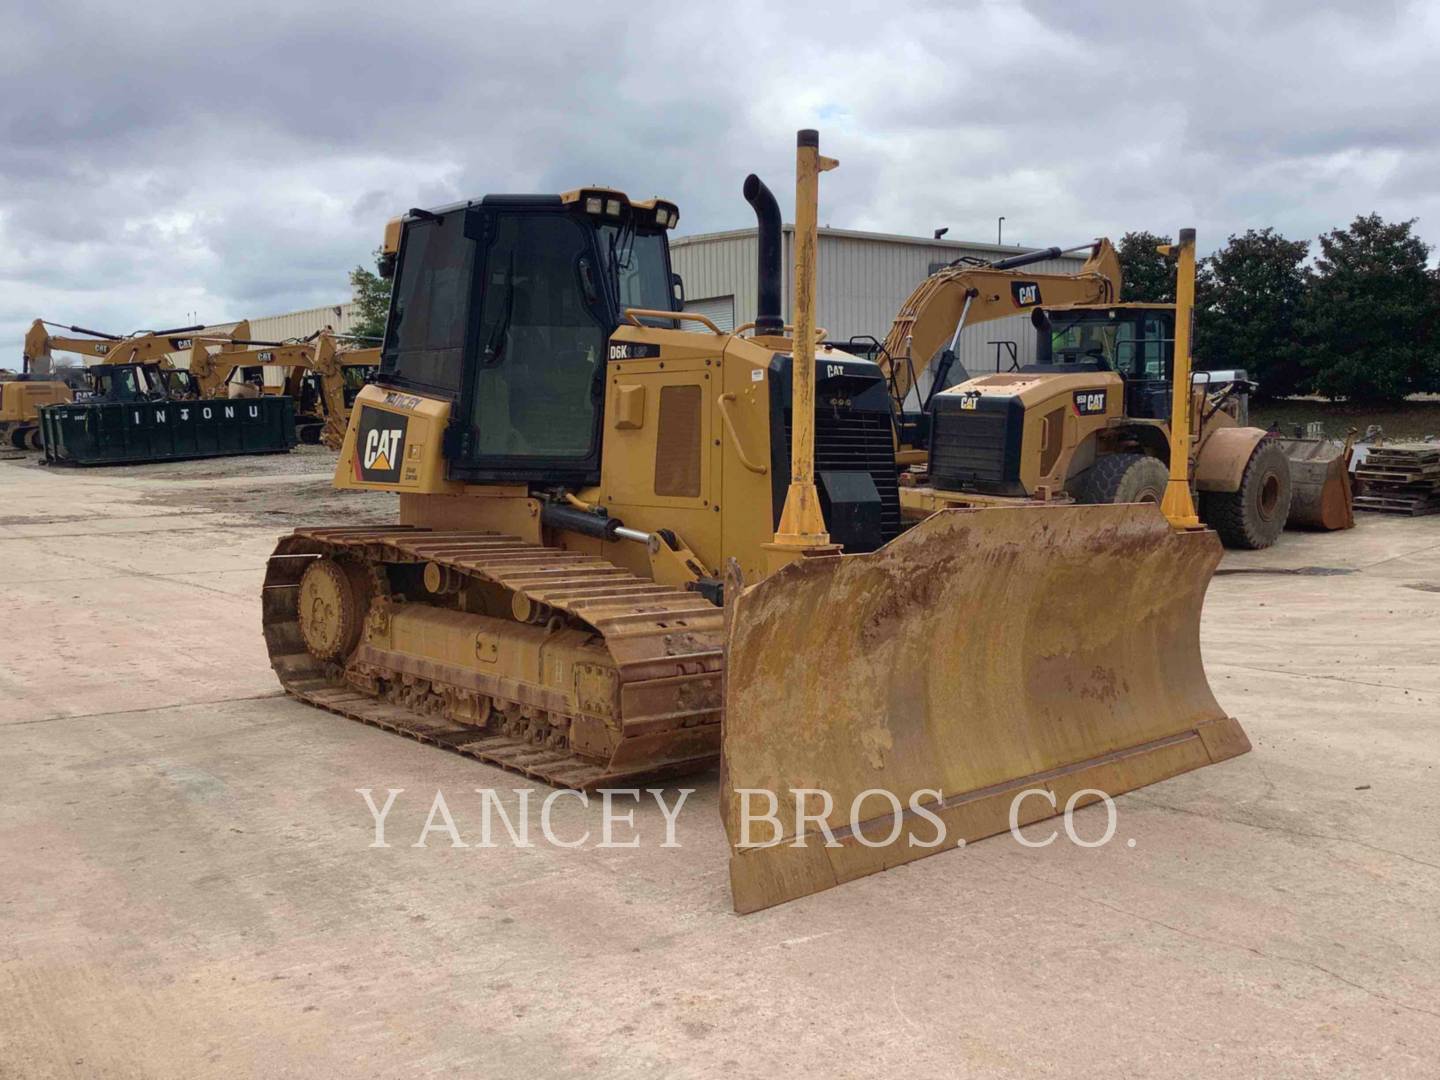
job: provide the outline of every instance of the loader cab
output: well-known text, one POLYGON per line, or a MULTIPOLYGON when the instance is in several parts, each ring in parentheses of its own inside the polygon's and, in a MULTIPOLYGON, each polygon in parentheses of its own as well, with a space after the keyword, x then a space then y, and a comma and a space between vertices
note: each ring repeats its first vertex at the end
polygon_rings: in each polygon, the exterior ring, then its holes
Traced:
POLYGON ((1169 420, 1174 352, 1174 310, 1171 305, 1145 304, 1124 304, 1105 307, 1076 306, 1036 312, 1035 321, 1038 330, 1036 362, 1020 369, 1027 372, 1113 371, 1121 376, 1125 385, 1125 415, 1143 419, 1169 420))
MULTIPOLYGON (((679 221, 676 207, 659 199, 636 203, 613 189, 587 188, 560 195, 498 195, 433 211, 412 211, 402 222, 389 315, 377 383, 453 402, 445 455, 451 479, 476 482, 596 483, 600 474, 600 439, 609 339, 628 309, 679 310, 666 233, 679 221)), ((644 316, 644 324, 674 327, 674 320, 644 316)))

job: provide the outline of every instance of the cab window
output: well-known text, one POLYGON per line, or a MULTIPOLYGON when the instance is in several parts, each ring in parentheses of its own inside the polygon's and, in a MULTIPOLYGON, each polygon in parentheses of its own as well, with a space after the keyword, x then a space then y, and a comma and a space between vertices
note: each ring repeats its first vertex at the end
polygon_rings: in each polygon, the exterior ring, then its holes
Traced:
POLYGON ((452 211, 436 219, 407 222, 398 262, 390 316, 387 325, 382 364, 398 384, 452 396, 459 392, 466 331, 466 303, 469 284, 471 244, 465 234, 465 213, 452 211))

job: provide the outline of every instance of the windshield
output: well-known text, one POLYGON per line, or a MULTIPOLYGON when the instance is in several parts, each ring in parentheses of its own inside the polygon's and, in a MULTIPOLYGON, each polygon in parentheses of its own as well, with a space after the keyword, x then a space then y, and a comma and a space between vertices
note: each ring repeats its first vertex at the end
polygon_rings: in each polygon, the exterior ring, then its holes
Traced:
POLYGON ((1173 345, 1166 313, 1147 311, 1118 319, 1110 317, 1110 313, 1081 313, 1066 320, 1063 315, 1056 315, 1051 332, 1052 362, 1059 364, 1101 360, 1113 369, 1126 375, 1155 379, 1166 378, 1173 345))
MULTIPOLYGON (((606 262, 609 278, 618 301, 620 311, 630 308, 673 310, 671 282, 667 262, 664 232, 638 232, 629 226, 603 224, 598 227, 598 238, 602 257, 606 262)), ((673 326, 673 320, 647 320, 648 325, 673 326)))
POLYGON ((341 370, 344 386, 348 389, 358 390, 364 387, 376 370, 375 365, 351 365, 343 366, 341 370))
POLYGON ((139 366, 122 366, 90 373, 96 395, 107 399, 124 401, 145 399, 151 395, 161 393, 163 389, 158 370, 139 366))

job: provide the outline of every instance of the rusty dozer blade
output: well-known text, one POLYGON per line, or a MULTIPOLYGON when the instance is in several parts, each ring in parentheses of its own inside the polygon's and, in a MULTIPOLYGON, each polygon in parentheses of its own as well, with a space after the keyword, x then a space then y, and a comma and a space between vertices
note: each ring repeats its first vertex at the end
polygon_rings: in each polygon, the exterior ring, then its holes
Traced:
POLYGON ((1353 495, 1349 472, 1350 444, 1325 439, 1277 438, 1276 442, 1289 460, 1293 494, 1286 526, 1320 530, 1340 530, 1354 527, 1353 495))
POLYGON ((752 912, 1008 829, 1015 796, 1020 825, 1061 813, 1074 793, 1093 788, 1075 806, 1127 791, 1248 751, 1250 742, 1216 702, 1203 671, 1199 640, 1201 606, 1222 549, 1213 532, 1174 532, 1152 504, 946 510, 935 514, 874 553, 810 559, 795 563, 733 597, 727 633, 722 812, 731 847, 730 876, 735 910, 752 912), (797 832, 796 804, 817 815, 824 807, 820 790, 829 794, 832 847, 813 819, 797 832), (773 792, 777 830, 763 820, 773 792), (939 829, 916 806, 943 822, 944 842, 934 846, 939 829))

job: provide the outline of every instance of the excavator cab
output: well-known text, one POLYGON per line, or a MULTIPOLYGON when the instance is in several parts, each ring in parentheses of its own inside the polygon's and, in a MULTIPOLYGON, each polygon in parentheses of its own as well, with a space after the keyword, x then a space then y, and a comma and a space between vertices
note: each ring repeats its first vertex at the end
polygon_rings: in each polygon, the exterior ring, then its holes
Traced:
POLYGON ((194 379, 190 372, 178 369, 168 369, 154 363, 95 365, 86 370, 90 385, 90 400, 118 402, 135 402, 197 399, 200 395, 194 379))
POLYGON ((346 408, 353 407, 356 396, 372 378, 378 369, 376 365, 362 364, 342 365, 341 369, 343 400, 346 408))

